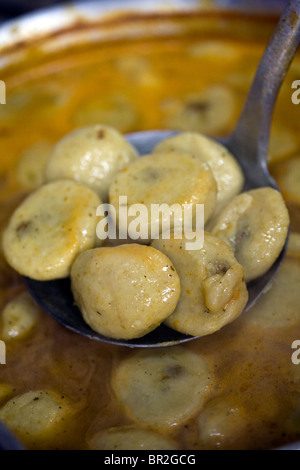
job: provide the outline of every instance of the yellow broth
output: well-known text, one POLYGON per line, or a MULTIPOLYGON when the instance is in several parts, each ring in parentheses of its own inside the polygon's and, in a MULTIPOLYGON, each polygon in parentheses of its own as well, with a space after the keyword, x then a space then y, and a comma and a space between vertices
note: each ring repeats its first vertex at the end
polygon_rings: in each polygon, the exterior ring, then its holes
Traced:
MULTIPOLYGON (((41 142, 51 145, 75 127, 99 122, 112 125, 124 133, 142 129, 167 128, 173 123, 185 130, 190 124, 194 130, 204 131, 197 119, 197 112, 205 112, 205 104, 197 103, 197 98, 213 86, 226 87, 233 97, 233 105, 228 118, 215 129, 215 135, 226 135, 234 127, 267 39, 267 34, 255 34, 257 20, 249 18, 245 36, 231 33, 229 18, 223 28, 227 32, 219 37, 209 33, 177 34, 159 38, 128 39, 84 46, 67 54, 57 54, 48 59, 37 51, 21 66, 8 67, 1 77, 7 84, 7 104, 0 107, 0 129, 1 147, 0 176, 1 232, 13 210, 31 189, 20 178, 19 166, 25 150, 41 142), (191 121, 185 122, 180 113, 185 102, 190 102, 191 121)), ((288 288, 281 299, 282 322, 254 321, 257 306, 217 333, 186 343, 182 347, 195 352, 206 360, 213 376, 213 381, 203 405, 186 421, 158 430, 161 434, 174 440, 179 449, 223 448, 228 449, 256 449, 277 447, 300 438, 300 366, 292 363, 292 342, 300 338, 300 292, 291 294, 288 288), (208 444, 199 437, 198 420, 206 404, 216 397, 230 397, 230 402, 242 410, 244 426, 238 432, 229 428, 220 438, 208 444), (291 297, 294 305, 285 308, 291 297), (291 322, 287 317, 293 310, 291 322)), ((7 363, 0 366, 0 383, 12 385, 11 393, 1 405, 8 399, 31 390, 53 390, 73 402, 76 413, 66 424, 62 424, 54 440, 48 441, 41 436, 38 441, 21 435, 23 443, 30 449, 88 449, 90 439, 95 433, 115 427, 130 426, 145 429, 145 424, 134 422, 123 403, 119 402, 112 388, 111 378, 118 365, 127 357, 137 353, 132 350, 91 341, 69 331, 42 312, 39 321, 29 336, 22 340, 12 339, 6 342, 7 363)), ((300 142, 297 127, 298 107, 291 102, 291 83, 300 77, 300 59, 296 58, 281 91, 274 118, 270 151, 270 167, 276 177, 290 158, 300 158, 300 142)), ((25 289, 22 279, 8 266, 1 253, 0 264, 0 303, 2 309, 19 292, 25 289)), ((290 211, 293 232, 299 231, 299 204, 287 201, 290 211)), ((270 289, 263 309, 269 317, 277 319, 270 289)), ((300 268, 300 257, 296 249, 286 262, 288 276, 290 263, 300 268)), ((186 390, 186 401, 193 390, 186 390)), ((35 157, 38 165, 40 156, 38 150, 35 157)), ((236 25, 237 17, 231 20, 236 25)))

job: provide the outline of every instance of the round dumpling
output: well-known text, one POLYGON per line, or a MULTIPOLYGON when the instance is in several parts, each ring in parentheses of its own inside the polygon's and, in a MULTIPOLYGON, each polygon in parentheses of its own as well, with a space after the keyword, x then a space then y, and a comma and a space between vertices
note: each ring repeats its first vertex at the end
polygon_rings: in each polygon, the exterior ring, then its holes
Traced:
POLYGON ((244 278, 244 272, 242 267, 237 261, 227 244, 221 240, 205 231, 203 247, 198 250, 187 250, 185 244, 185 237, 181 240, 172 237, 168 240, 161 239, 152 241, 152 246, 166 254, 172 261, 181 281, 181 297, 174 312, 164 321, 168 326, 180 332, 194 336, 202 336, 213 333, 238 317, 244 309, 248 299, 248 293, 244 278))
POLYGON ((244 268, 246 283, 264 274, 273 265, 280 253, 284 245, 287 235, 289 223, 289 215, 284 201, 281 194, 276 190, 268 187, 248 191, 234 197, 230 203, 224 208, 216 219, 211 229, 212 233, 227 243, 234 253, 237 259, 244 268))
POLYGON ((112 247, 104 247, 88 250, 78 256, 71 269, 71 284, 74 297, 85 321, 97 332, 106 336, 119 339, 129 339, 141 337, 154 329, 174 311, 180 295, 180 280, 171 262, 164 254, 149 246, 134 244, 112 247))
POLYGON ((30 442, 31 445, 51 440, 56 437, 57 433, 62 432, 67 424, 66 419, 74 414, 74 410, 67 399, 55 392, 44 390, 30 391, 12 398, 0 409, 0 420, 20 438, 24 442, 30 442))
POLYGON ((128 209, 128 228, 131 221, 130 206, 141 205, 146 208, 146 215, 142 223, 146 228, 146 235, 141 238, 156 238, 166 223, 173 227, 169 215, 162 212, 155 213, 153 209, 166 204, 169 208, 176 205, 183 212, 183 206, 189 204, 193 207, 197 204, 204 204, 204 220, 208 220, 215 208, 217 191, 217 184, 209 167, 192 156, 184 153, 166 151, 166 152, 150 154, 139 159, 117 175, 112 184, 109 191, 110 203, 115 207, 117 223, 120 227, 120 198, 125 196, 128 209))
POLYGON ((2 322, 1 337, 6 341, 13 339, 13 338, 20 339, 30 334, 38 321, 40 314, 40 309, 26 290, 15 297, 5 305, 1 316, 2 322))
POLYGON ((216 397, 205 404, 204 408, 202 409, 197 422, 198 426, 199 443, 206 449, 234 449, 236 450, 240 448, 241 443, 245 442, 245 437, 248 430, 248 423, 245 411, 242 407, 233 402, 229 397, 216 397))
POLYGON ((17 178, 20 183, 24 189, 29 190, 33 190, 39 186, 44 183, 45 175, 44 177, 46 163, 51 153, 53 148, 53 144, 47 141, 39 141, 30 147, 26 149, 21 153, 17 168, 16 169, 17 178))
POLYGON ((201 161, 207 163, 211 170, 217 183, 217 202, 216 209, 217 211, 233 197, 241 191, 244 181, 244 177, 241 168, 233 156, 224 146, 200 133, 192 132, 184 132, 164 140, 155 147, 154 152, 160 152, 168 150, 180 151, 192 154, 201 161))
POLYGON ((300 204, 300 187, 299 183, 300 179, 300 156, 298 155, 291 158, 287 159, 275 166, 274 173, 280 189, 282 193, 285 200, 290 201, 298 205, 300 204))
POLYGON ((176 99, 170 100, 164 108, 166 115, 164 122, 165 127, 169 129, 176 129, 184 131, 191 131, 202 132, 205 134, 215 135, 228 130, 234 116, 236 104, 234 94, 230 87, 218 84, 214 84, 207 87, 197 93, 188 94, 183 100, 176 99))
POLYGON ((268 159, 271 164, 283 161, 293 154, 297 151, 298 145, 296 137, 290 129, 286 127, 284 127, 283 123, 277 124, 274 122, 272 126, 270 137, 269 148, 269 155, 268 159))
POLYGON ((217 57, 218 61, 226 61, 226 63, 231 60, 235 61, 239 58, 239 54, 237 48, 232 44, 226 43, 220 39, 203 39, 198 42, 194 42, 188 48, 188 52, 190 56, 195 57, 199 59, 207 59, 215 61, 217 57))
POLYGON ((107 201, 108 197, 108 189, 111 182, 115 175, 137 158, 137 153, 135 150, 118 131, 108 126, 100 125, 93 125, 80 128, 73 131, 65 136, 56 144, 47 164, 45 174, 47 182, 59 179, 72 179, 84 183, 95 191, 103 201, 107 201))
POLYGON ((114 371, 112 378, 112 385, 116 396, 123 405, 131 418, 137 422, 146 424, 158 429, 177 426, 195 414, 202 406, 210 387, 212 379, 210 369, 205 359, 198 354, 182 346, 177 346, 170 348, 161 348, 153 350, 142 350, 131 355, 121 362, 114 371))
POLYGON ((122 427, 118 428, 113 428, 99 433, 91 439, 90 447, 94 450, 173 450, 177 449, 175 442, 170 439, 166 438, 160 434, 151 430, 128 427, 122 427))
POLYGON ((83 101, 79 104, 73 116, 72 121, 76 127, 95 125, 95 124, 100 123, 107 126, 111 126, 120 132, 126 133, 136 128, 139 120, 139 116, 132 102, 126 98, 124 94, 109 95, 105 96, 101 91, 99 96, 95 96, 94 93, 90 100, 83 96, 83 101))
POLYGON ((102 202, 95 192, 82 184, 69 180, 61 180, 43 185, 28 196, 14 212, 3 235, 3 248, 6 259, 11 266, 21 274, 37 280, 48 280, 65 277, 69 275, 71 265, 78 254, 82 251, 93 247, 96 242, 96 233, 97 221, 96 212, 97 208, 102 202))

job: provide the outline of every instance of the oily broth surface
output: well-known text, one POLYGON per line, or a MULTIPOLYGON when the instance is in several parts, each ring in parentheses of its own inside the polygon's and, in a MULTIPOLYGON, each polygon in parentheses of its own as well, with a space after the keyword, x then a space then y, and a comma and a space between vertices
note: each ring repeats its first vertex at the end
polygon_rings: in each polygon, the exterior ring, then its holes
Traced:
MULTIPOLYGON (((259 42, 206 39, 194 37, 189 39, 175 37, 170 39, 106 45, 92 51, 85 51, 67 60, 57 59, 26 71, 18 71, 4 78, 7 84, 7 105, 0 107, 0 131, 2 154, 0 165, 0 222, 2 231, 12 211, 25 196, 27 190, 17 178, 18 163, 24 150, 41 141, 52 144, 75 127, 100 121, 113 126, 123 132, 155 128, 166 128, 176 113, 180 113, 184 102, 192 95, 192 100, 212 85, 229 87, 233 97, 232 111, 225 124, 219 127, 216 134, 225 135, 233 128, 264 45, 259 42), (228 52, 216 54, 224 46, 228 52), (92 100, 98 104, 96 108, 91 105, 92 100)), ((204 444, 199 437, 198 423, 201 408, 183 424, 164 429, 164 437, 173 439, 180 449, 225 448, 269 448, 280 445, 300 437, 300 426, 287 427, 286 423, 299 407, 299 372, 291 360, 291 343, 300 337, 300 312, 298 322, 284 326, 263 327, 249 320, 251 311, 214 334, 181 346, 200 355, 206 362, 213 375, 213 381, 205 402, 217 397, 229 397, 245 414, 243 432, 228 431, 219 443, 204 444)), ((28 448, 86 449, 93 434, 114 427, 129 426, 133 424, 123 403, 119 403, 112 389, 111 378, 118 365, 136 352, 125 348, 107 345, 85 339, 67 330, 43 313, 31 334, 22 341, 17 339, 7 342, 7 365, 0 365, 0 382, 12 385, 11 397, 35 389, 52 389, 75 403, 77 411, 70 424, 62 428, 54 442, 23 440, 28 448)), ((300 146, 295 127, 297 107, 290 102, 290 85, 300 69, 300 62, 295 61, 281 92, 274 119, 274 143, 270 153, 271 169, 295 153, 300 146), (290 123, 287 127, 286 115, 290 123)), ((0 298, 1 308, 24 288, 22 281, 7 265, 1 253, 0 264, 0 298)), ((299 263, 299 259, 291 259, 286 262, 299 263)), ((300 295, 294 309, 299 309, 300 295)), ((284 316, 284 297, 281 310, 284 316)), ((294 223, 293 230, 300 230, 294 223)), ((142 428, 146 425, 134 423, 142 428)), ((271 300, 267 307, 272 309, 271 300)))

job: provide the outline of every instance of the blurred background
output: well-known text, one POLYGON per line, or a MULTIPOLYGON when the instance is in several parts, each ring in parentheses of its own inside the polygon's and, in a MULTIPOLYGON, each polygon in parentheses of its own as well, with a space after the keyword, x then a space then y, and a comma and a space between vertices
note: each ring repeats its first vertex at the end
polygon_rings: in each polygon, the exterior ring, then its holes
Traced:
MULTIPOLYGON (((7 20, 38 9, 45 8, 63 3, 72 3, 61 0, 0 0, 0 22, 7 20)), ((216 4, 219 6, 223 6, 235 8, 239 8, 251 10, 259 9, 261 12, 263 8, 267 10, 270 8, 270 3, 272 3, 272 10, 276 9, 280 10, 288 0, 201 0, 194 2, 207 5, 211 3, 216 4)), ((119 3, 126 3, 127 0, 119 0, 119 3)), ((94 0, 100 2, 104 0, 94 0)))

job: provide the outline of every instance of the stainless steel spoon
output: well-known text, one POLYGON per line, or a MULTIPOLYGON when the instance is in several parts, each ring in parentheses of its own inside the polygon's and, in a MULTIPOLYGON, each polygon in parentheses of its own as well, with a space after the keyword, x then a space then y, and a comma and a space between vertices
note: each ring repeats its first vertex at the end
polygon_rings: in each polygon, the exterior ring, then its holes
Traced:
MULTIPOLYGON (((267 159, 272 113, 280 87, 299 44, 300 36, 300 0, 289 1, 283 12, 262 58, 247 98, 240 118, 232 134, 228 138, 217 140, 227 147, 240 163, 245 176, 245 185, 244 190, 265 186, 269 186, 278 189, 267 168, 267 159)), ((74 303, 69 279, 42 282, 25 278, 28 289, 37 302, 47 312, 58 321, 68 328, 89 338, 118 345, 133 347, 153 347, 171 345, 196 338, 182 334, 162 325, 152 332, 141 338, 127 341, 108 338, 94 332, 84 321, 80 312, 74 303)), ((164 139, 177 133, 172 131, 146 131, 127 135, 127 139, 135 146, 141 155, 150 153, 154 146, 164 139)), ((250 308, 269 284, 277 271, 285 254, 287 241, 279 257, 269 271, 264 275, 248 284, 249 298, 246 310, 250 308)))

